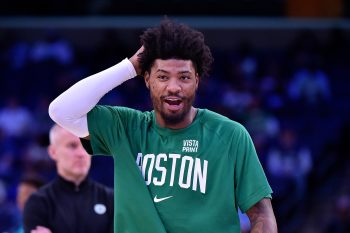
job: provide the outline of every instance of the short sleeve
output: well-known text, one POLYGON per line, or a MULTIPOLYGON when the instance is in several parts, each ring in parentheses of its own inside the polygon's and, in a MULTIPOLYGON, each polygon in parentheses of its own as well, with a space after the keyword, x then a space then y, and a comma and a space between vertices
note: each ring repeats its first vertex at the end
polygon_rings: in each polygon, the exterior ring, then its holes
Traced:
POLYGON ((131 109, 123 107, 107 106, 97 105, 87 114, 89 134, 90 138, 90 146, 87 142, 83 142, 84 147, 93 154, 108 155, 113 155, 114 148, 126 143, 128 139, 127 137, 130 130, 129 124, 132 122, 135 115, 136 110, 131 109))
POLYGON ((235 189, 237 201, 238 205, 243 212, 245 212, 251 207, 263 198, 267 197, 271 197, 272 190, 268 182, 265 174, 256 152, 253 142, 249 134, 242 125, 236 136, 237 137, 237 141, 235 149, 236 153, 235 174, 235 189))

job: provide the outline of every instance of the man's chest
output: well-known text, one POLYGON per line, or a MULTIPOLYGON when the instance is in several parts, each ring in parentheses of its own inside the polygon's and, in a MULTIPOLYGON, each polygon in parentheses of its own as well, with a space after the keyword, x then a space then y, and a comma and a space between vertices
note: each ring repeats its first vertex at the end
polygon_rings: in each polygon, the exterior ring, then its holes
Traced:
POLYGON ((216 139, 212 137, 203 137, 203 135, 178 135, 155 139, 151 137, 146 140, 134 151, 135 161, 141 172, 147 184, 151 190, 156 189, 170 189, 173 191, 189 190, 205 194, 207 190, 207 185, 220 173, 222 173, 231 162, 229 158, 229 150, 228 146, 223 145, 216 139))

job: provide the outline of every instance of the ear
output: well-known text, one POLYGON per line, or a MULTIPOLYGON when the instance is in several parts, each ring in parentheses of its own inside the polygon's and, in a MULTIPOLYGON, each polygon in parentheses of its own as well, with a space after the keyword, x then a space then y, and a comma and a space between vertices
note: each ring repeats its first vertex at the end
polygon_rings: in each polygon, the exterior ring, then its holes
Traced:
POLYGON ((149 89, 150 85, 149 80, 150 82, 150 75, 148 71, 146 71, 144 75, 144 80, 147 88, 149 89))
POLYGON ((49 155, 52 160, 56 161, 56 149, 53 145, 49 145, 47 149, 47 151, 49 155))

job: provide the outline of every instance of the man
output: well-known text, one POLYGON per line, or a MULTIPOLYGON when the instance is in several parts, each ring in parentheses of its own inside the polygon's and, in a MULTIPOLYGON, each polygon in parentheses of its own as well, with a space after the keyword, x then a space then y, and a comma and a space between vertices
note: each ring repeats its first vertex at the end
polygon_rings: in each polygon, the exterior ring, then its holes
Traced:
POLYGON ((51 158, 55 161, 57 169, 58 177, 54 180, 41 188, 30 196, 24 208, 24 228, 26 233, 104 233, 109 233, 113 232, 113 190, 93 181, 87 177, 91 163, 91 157, 84 149, 78 137, 74 135, 58 125, 54 125, 50 131, 50 144, 48 148, 48 152, 51 158))
POLYGON ((44 185, 44 182, 39 176, 35 175, 27 174, 29 175, 24 175, 21 179, 18 185, 16 199, 17 205, 20 211, 23 212, 23 211, 25 204, 32 193, 36 192, 40 187, 44 185))
POLYGON ((22 224, 22 215, 25 204, 32 193, 36 192, 40 187, 44 185, 44 181, 38 176, 29 174, 23 176, 20 181, 17 188, 17 193, 16 200, 17 206, 20 212, 20 223, 17 229, 16 229, 12 231, 16 233, 20 233, 24 232, 22 224))
POLYGON ((142 46, 133 56, 106 70, 81 80, 63 93, 50 104, 49 113, 52 119, 79 137, 89 139, 94 154, 108 154, 114 156, 115 166, 115 232, 150 233, 160 232, 179 233, 240 232, 240 225, 237 211, 238 207, 249 216, 253 232, 278 232, 270 200, 272 192, 259 161, 250 137, 245 129, 240 124, 209 110, 195 108, 193 104, 200 77, 207 74, 213 59, 209 47, 205 45, 202 33, 183 25, 165 19, 159 26, 146 30, 141 37, 142 46), (143 75, 152 100, 154 110, 150 112, 142 112, 128 108, 96 105, 105 94, 120 84, 137 75, 143 75))

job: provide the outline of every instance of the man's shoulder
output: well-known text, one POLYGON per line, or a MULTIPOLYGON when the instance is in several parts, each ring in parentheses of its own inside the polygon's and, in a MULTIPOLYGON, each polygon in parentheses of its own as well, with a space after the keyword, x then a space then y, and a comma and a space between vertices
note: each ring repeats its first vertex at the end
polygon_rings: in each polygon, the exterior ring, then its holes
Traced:
POLYGON ((50 182, 41 187, 36 191, 32 193, 29 197, 27 202, 30 203, 34 204, 34 205, 39 203, 40 202, 48 202, 48 201, 50 198, 50 191, 53 189, 54 181, 50 181, 50 182))
POLYGON ((140 110, 124 106, 105 105, 104 105, 98 105, 94 106, 93 110, 107 110, 117 112, 124 112, 132 114, 139 114, 148 113, 146 112, 140 111, 140 110))
POLYGON ((113 115, 117 115, 121 117, 125 117, 129 119, 131 117, 133 117, 143 119, 150 119, 152 116, 152 111, 142 111, 132 108, 121 106, 101 105, 96 105, 93 110, 93 111, 98 112, 103 112, 103 111, 112 113, 113 115))
POLYGON ((113 188, 110 187, 106 185, 91 179, 90 181, 92 186, 98 191, 105 193, 109 195, 113 195, 114 191, 113 188))
POLYGON ((234 138, 240 138, 245 136, 249 134, 248 133, 246 129, 242 124, 223 115, 206 109, 204 109, 203 112, 202 116, 200 120, 203 128, 211 133, 211 135, 216 135, 218 138, 226 140, 229 138, 233 139, 234 138))
POLYGON ((202 122, 203 123, 209 127, 212 128, 212 127, 216 129, 220 128, 228 130, 240 130, 244 129, 244 126, 240 123, 236 121, 231 119, 228 117, 216 112, 206 109, 201 109, 202 113, 203 112, 201 120, 202 122))

